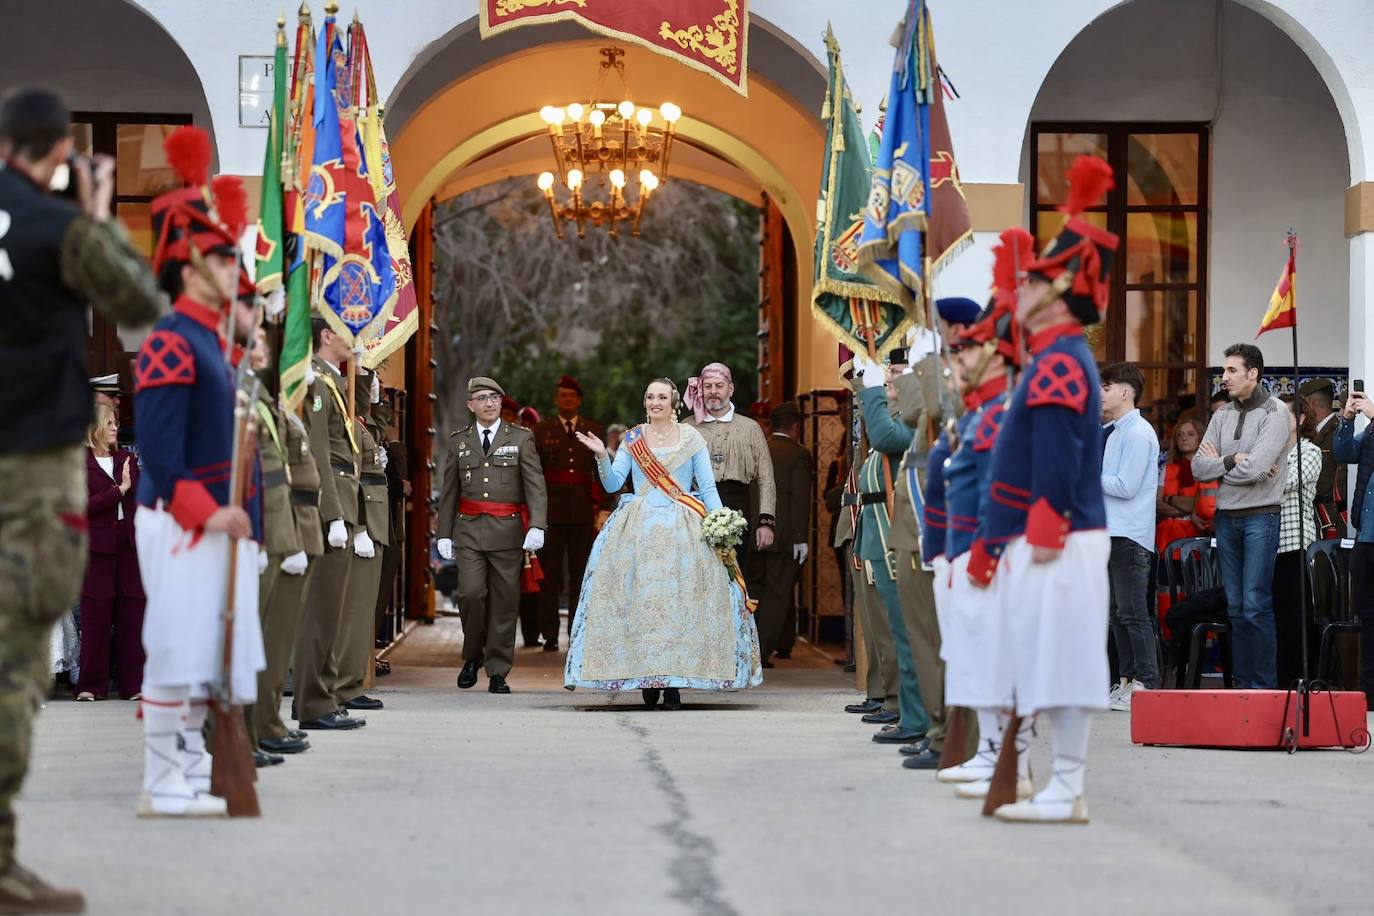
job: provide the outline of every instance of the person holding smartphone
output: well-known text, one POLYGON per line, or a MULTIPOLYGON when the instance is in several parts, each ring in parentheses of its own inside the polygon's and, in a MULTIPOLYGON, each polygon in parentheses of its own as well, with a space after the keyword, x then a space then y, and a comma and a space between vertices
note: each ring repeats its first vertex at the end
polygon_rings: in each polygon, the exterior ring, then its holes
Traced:
POLYGON ((147 325, 166 308, 149 265, 111 215, 115 163, 107 157, 90 162, 74 160, 78 203, 56 197, 50 189, 60 166, 73 162, 70 115, 58 96, 44 90, 19 89, 0 102, 0 315, 0 360, 8 380, 0 397, 0 543, 5 545, 6 561, 0 565, 0 911, 36 913, 81 912, 85 900, 78 891, 53 888, 15 861, 16 820, 12 805, 26 774, 33 717, 49 687, 48 641, 52 625, 76 602, 87 556, 85 442, 94 414, 85 356, 89 304, 120 325, 147 325))
POLYGON ((1334 437, 1333 456, 1338 463, 1358 465, 1350 515, 1350 527, 1356 536, 1350 559, 1350 572, 1353 600, 1362 625, 1360 637, 1361 649, 1360 687, 1366 694, 1368 708, 1374 711, 1374 500, 1370 499, 1374 486, 1374 435, 1370 435, 1367 423, 1358 423, 1364 428, 1357 431, 1357 417, 1361 415, 1367 420, 1374 417, 1374 403, 1365 393, 1363 380, 1356 379, 1352 383, 1350 394, 1341 413, 1340 423, 1334 437))

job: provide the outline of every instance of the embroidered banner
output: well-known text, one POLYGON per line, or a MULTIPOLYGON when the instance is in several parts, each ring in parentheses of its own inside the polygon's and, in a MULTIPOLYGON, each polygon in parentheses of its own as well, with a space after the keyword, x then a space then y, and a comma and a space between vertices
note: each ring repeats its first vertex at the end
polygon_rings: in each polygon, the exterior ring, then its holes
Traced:
POLYGON ((650 4, 639 0, 480 0, 482 38, 521 26, 567 20, 576 21, 595 32, 638 44, 715 77, 747 97, 747 64, 748 0, 662 0, 650 4))

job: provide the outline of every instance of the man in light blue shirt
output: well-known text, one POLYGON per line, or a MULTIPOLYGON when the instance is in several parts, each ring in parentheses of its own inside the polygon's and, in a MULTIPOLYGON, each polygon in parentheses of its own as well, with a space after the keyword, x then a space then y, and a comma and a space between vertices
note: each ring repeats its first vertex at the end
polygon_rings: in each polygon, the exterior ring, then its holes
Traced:
POLYGON ((1133 363, 1119 363, 1107 366, 1101 371, 1103 436, 1102 480, 1108 528, 1112 544, 1108 570, 1111 592, 1110 626, 1117 652, 1121 682, 1111 689, 1111 709, 1129 711, 1133 690, 1160 688, 1157 641, 1150 615, 1148 590, 1154 551, 1159 443, 1156 433, 1137 408, 1144 386, 1143 372, 1133 363))

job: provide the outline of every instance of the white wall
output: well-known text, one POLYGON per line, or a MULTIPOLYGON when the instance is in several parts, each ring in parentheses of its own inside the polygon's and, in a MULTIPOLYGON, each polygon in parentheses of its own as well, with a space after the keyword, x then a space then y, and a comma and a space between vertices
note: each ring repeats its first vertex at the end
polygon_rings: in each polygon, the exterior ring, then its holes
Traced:
MULTIPOLYGON (((1067 48, 1046 79, 1032 112, 1032 120, 1096 120, 1213 121, 1208 350, 1208 363, 1216 366, 1226 345, 1252 339, 1284 262, 1283 236, 1291 224, 1303 240, 1299 254, 1300 357, 1304 365, 1345 366, 1348 359, 1349 246, 1344 237, 1344 191, 1349 181, 1345 134, 1332 97, 1308 57, 1268 19, 1234 2, 1223 3, 1221 61, 1218 68, 1215 5, 1197 0, 1151 0, 1122 7, 1089 26, 1067 48)), ((1291 365, 1291 345, 1287 334, 1270 334, 1258 340, 1268 363, 1291 365)))
POLYGON ((23 15, 6 15, 6 27, 0 30, 0 89, 37 83, 58 91, 71 110, 189 113, 197 124, 210 129, 210 115, 197 71, 163 28, 126 0, 49 0, 24 3, 23 15))

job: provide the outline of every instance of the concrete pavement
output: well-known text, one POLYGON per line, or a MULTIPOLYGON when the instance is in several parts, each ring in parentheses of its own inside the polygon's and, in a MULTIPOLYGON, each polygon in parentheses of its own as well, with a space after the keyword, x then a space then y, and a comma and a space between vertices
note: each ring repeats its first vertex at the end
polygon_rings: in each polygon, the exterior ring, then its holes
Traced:
MULTIPOLYGON (((510 697, 454 689, 455 667, 434 667, 446 654, 425 648, 452 638, 448 622, 422 633, 375 692, 388 705, 356 733, 315 735, 313 751, 260 774, 262 820, 170 822, 134 818, 141 762, 141 729, 132 704, 51 702, 38 721, 34 766, 20 807, 22 859, 52 881, 82 886, 97 914, 329 913, 742 914, 949 912, 1038 914, 1231 913, 1368 913, 1374 889, 1368 857, 1374 846, 1374 756, 1154 749, 1130 746, 1126 714, 1104 714, 1096 718, 1088 789, 1094 823, 1087 827, 1010 826, 991 822, 928 775, 901 770, 896 752, 868 741, 872 728, 839 710, 855 694, 828 661, 771 670, 762 689, 734 694, 687 693, 684 712, 645 711, 635 695, 617 697, 559 690, 561 656, 520 649, 510 697)), ((1033 752, 1036 769, 1047 773, 1047 742, 1042 734, 1033 752)))

